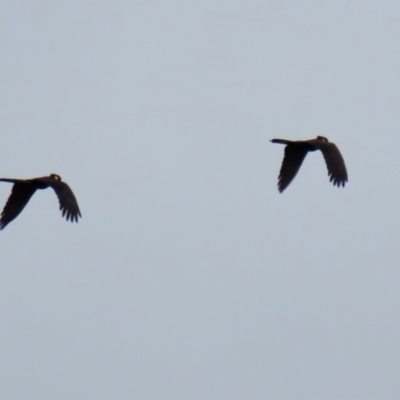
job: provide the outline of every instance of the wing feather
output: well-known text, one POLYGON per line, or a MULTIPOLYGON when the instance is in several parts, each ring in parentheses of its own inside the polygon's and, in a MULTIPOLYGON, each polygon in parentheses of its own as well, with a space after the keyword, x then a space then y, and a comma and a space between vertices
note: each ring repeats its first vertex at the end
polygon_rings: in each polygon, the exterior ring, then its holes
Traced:
POLYGON ((342 186, 344 187, 346 182, 348 181, 348 176, 343 156, 341 154, 338 148, 334 143, 330 142, 319 142, 314 144, 322 153, 324 157, 327 167, 330 180, 334 185, 339 187, 342 186))
POLYGON ((300 143, 289 144, 285 147, 284 156, 278 180, 278 188, 279 192, 283 192, 291 182, 294 178, 298 172, 306 156, 308 151, 308 147, 300 143))
MULTIPOLYGON (((33 185, 28 182, 19 181, 15 181, 10 195, 7 201, 1 214, 0 221, 0 229, 4 229, 7 225, 19 215, 29 201, 33 194, 35 193, 36 189, 33 185)), ((4 178, 3 181, 7 181, 4 178)), ((9 182, 12 180, 8 180, 9 182)))
POLYGON ((63 217, 65 216, 66 220, 73 222, 78 222, 78 217, 81 217, 81 213, 75 196, 69 186, 65 182, 61 181, 53 181, 50 185, 54 190, 59 200, 60 208, 63 217))

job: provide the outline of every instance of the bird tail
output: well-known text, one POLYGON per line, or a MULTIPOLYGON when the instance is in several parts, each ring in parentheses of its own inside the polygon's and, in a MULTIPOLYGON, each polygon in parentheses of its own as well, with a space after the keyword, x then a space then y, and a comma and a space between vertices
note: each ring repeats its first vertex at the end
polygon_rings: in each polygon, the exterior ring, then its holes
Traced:
POLYGON ((4 182, 15 183, 18 181, 21 181, 17 179, 16 179, 0 178, 0 181, 4 182))
POLYGON ((292 141, 283 139, 272 139, 271 142, 274 143, 284 144, 286 145, 292 143, 292 141))

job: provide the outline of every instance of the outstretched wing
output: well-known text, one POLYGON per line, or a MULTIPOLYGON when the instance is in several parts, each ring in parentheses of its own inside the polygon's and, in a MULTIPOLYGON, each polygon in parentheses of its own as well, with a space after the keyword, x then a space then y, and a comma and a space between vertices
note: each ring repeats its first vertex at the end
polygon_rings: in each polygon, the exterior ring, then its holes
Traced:
POLYGON ((0 229, 4 229, 7 225, 19 215, 29 201, 33 194, 35 193, 36 189, 32 184, 26 183, 22 181, 15 181, 2 179, 2 181, 15 182, 10 195, 1 214, 0 221, 0 229))
POLYGON ((283 192, 291 182, 294 178, 298 172, 307 154, 308 150, 308 146, 298 143, 294 144, 289 144, 285 147, 284 156, 278 180, 278 188, 279 192, 283 192))
POLYGON ((322 153, 324 157, 327 167, 330 180, 335 185, 339 187, 342 186, 344 187, 346 182, 348 181, 348 177, 346 168, 344 160, 338 148, 334 143, 328 142, 319 142, 314 144, 322 153))
POLYGON ((50 185, 54 190, 59 200, 60 208, 63 217, 66 217, 67 221, 71 220, 71 222, 78 221, 78 216, 81 217, 81 213, 76 199, 72 191, 68 185, 64 182, 60 181, 52 181, 50 185))

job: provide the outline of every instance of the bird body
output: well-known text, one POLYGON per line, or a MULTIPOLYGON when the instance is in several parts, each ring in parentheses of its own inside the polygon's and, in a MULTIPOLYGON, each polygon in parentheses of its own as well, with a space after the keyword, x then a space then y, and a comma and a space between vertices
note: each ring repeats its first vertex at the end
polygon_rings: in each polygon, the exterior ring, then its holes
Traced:
POLYGON ((77 201, 70 187, 63 181, 59 175, 52 174, 48 176, 24 180, 20 179, 0 178, 0 181, 5 182, 13 183, 12 191, 5 205, 0 218, 0 229, 4 229, 6 225, 16 218, 22 211, 33 195, 38 190, 42 190, 51 187, 55 192, 59 200, 60 208, 63 217, 65 216, 67 220, 78 222, 78 216, 81 217, 81 215, 77 201))
POLYGON ((343 157, 335 144, 330 142, 327 138, 318 135, 317 138, 303 141, 292 141, 284 139, 274 139, 270 142, 286 145, 282 164, 278 180, 278 191, 283 192, 295 177, 301 166, 308 152, 312 152, 318 150, 322 152, 328 169, 328 173, 331 182, 339 187, 344 186, 348 179, 347 172, 343 157))

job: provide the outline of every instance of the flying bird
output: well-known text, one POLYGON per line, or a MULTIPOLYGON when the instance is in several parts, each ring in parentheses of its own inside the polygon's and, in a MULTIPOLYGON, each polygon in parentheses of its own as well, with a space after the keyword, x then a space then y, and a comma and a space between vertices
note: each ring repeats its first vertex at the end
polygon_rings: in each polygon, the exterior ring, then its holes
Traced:
POLYGON ((273 143, 285 144, 284 156, 278 179, 278 188, 279 192, 283 192, 295 177, 301 166, 308 152, 313 151, 320 150, 324 157, 327 167, 330 180, 335 185, 340 187, 342 184, 343 188, 348 180, 348 176, 344 160, 337 146, 326 138, 318 135, 316 139, 301 141, 293 141, 282 139, 274 139, 270 141, 273 143))
POLYGON ((0 178, 0 181, 5 182, 13 183, 12 191, 5 205, 0 217, 0 229, 4 229, 7 225, 19 215, 37 189, 46 189, 50 187, 54 190, 58 198, 62 215, 66 217, 67 221, 78 222, 78 216, 81 217, 81 213, 76 199, 70 187, 64 182, 62 180, 60 176, 56 174, 52 174, 48 176, 24 180, 20 179, 16 179, 0 178))

